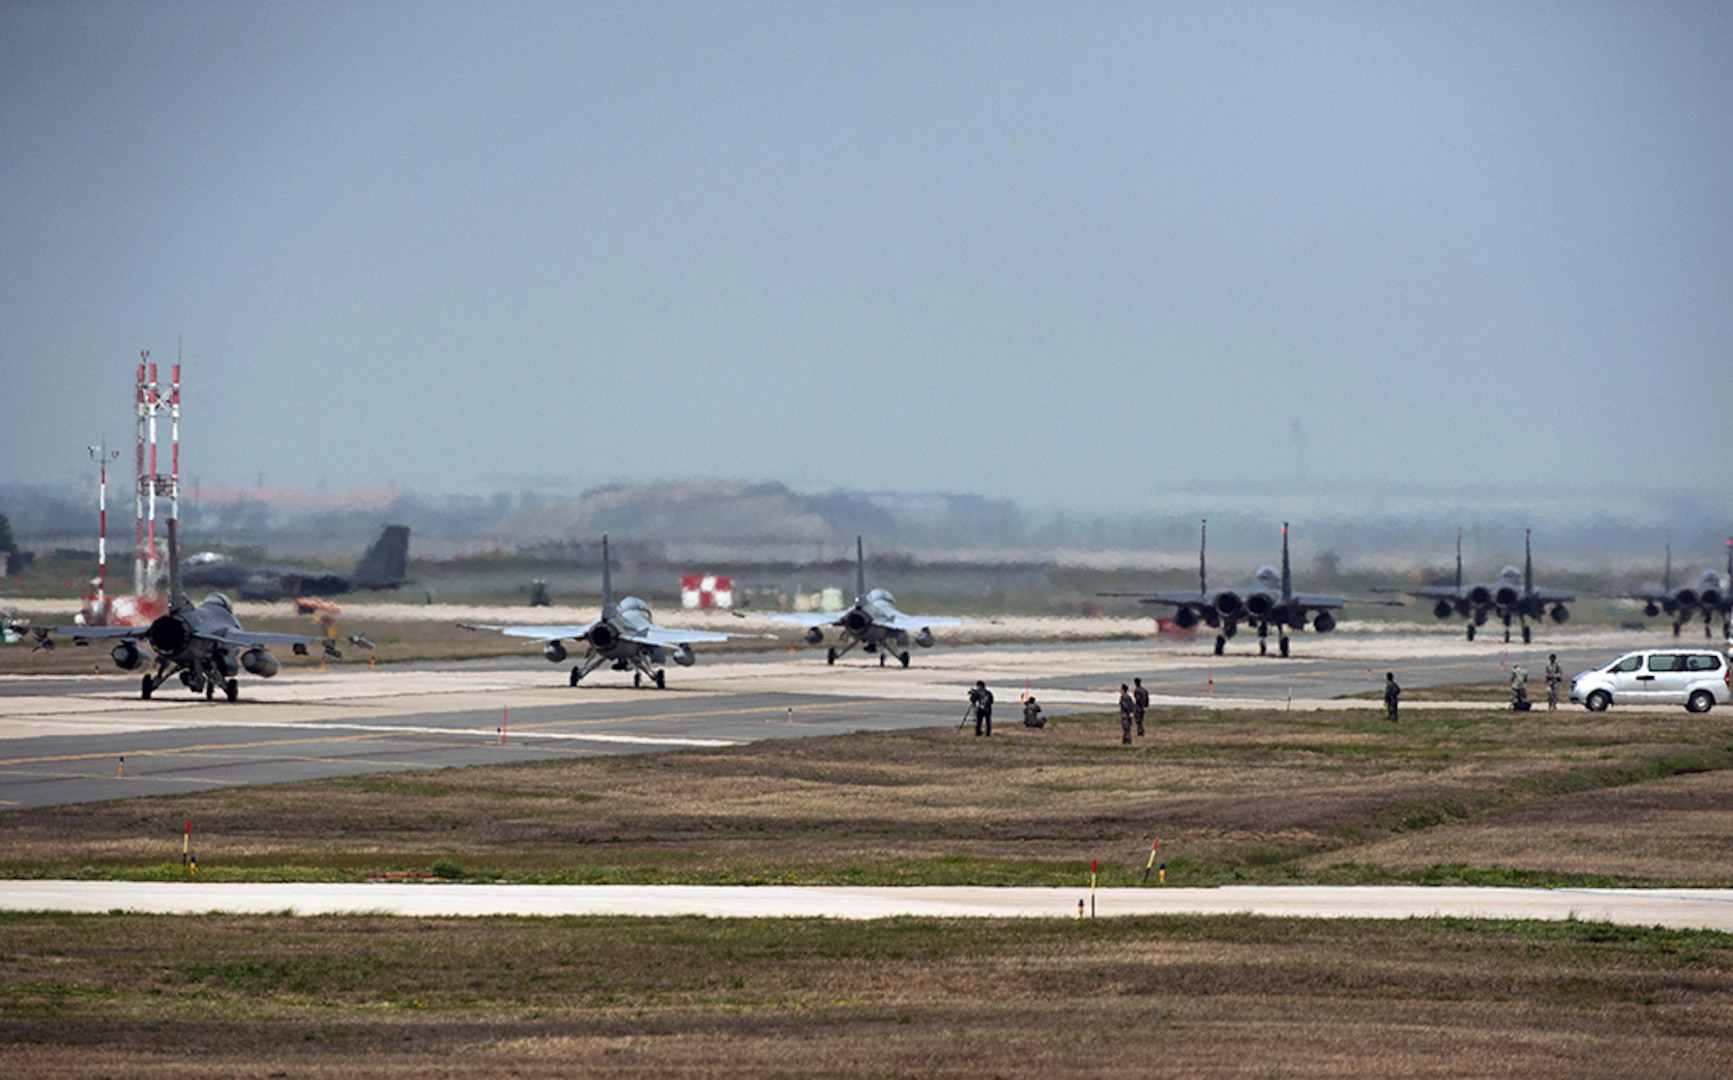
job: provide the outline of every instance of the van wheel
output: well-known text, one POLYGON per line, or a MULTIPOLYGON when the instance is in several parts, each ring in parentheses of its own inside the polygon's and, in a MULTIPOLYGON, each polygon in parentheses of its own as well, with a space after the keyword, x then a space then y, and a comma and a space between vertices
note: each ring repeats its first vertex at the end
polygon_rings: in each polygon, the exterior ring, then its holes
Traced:
POLYGON ((1714 703, 1713 695, 1709 691, 1699 690, 1692 693, 1688 699, 1686 706, 1691 713, 1706 713, 1710 711, 1714 703))
POLYGON ((1612 703, 1610 695, 1605 690, 1597 690, 1590 693, 1584 702, 1590 712, 1605 712, 1612 703))

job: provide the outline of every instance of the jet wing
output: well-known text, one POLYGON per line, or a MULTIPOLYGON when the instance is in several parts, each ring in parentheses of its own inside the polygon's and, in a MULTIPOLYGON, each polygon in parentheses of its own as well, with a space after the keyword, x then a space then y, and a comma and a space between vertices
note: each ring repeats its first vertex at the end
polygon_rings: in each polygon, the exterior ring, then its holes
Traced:
POLYGON ((237 627, 225 629, 216 633, 198 634, 194 636, 238 648, 245 649, 275 645, 295 645, 304 646, 327 641, 327 638, 287 634, 248 631, 237 627))
POLYGON ((37 648, 54 648, 52 636, 68 638, 75 642, 124 639, 140 640, 148 636, 149 626, 132 626, 98 627, 76 625, 50 627, 25 624, 10 624, 10 628, 19 635, 29 634, 34 636, 37 648))
POLYGON ((735 637, 751 637, 759 635, 740 635, 715 632, 657 627, 653 625, 644 630, 623 635, 627 640, 646 645, 663 646, 676 646, 688 644, 725 641, 735 637))
POLYGON ((563 639, 583 639, 597 623, 593 620, 591 623, 575 625, 543 625, 539 626, 519 625, 475 624, 462 623, 458 624, 461 628, 472 630, 490 630, 500 632, 508 636, 522 637, 545 641, 555 641, 563 639))
POLYGON ((899 631, 918 631, 935 627, 949 627, 962 625, 966 620, 954 617, 926 617, 909 615, 897 612, 883 618, 874 618, 878 624, 899 631))
POLYGON ((844 611, 833 613, 812 613, 776 614, 768 616, 774 621, 809 627, 816 627, 840 624, 844 611))
POLYGON ((1331 596, 1317 594, 1295 593, 1292 598, 1295 605, 1314 610, 1333 610, 1340 609, 1346 604, 1358 604, 1388 606, 1404 606, 1401 600, 1331 596))
POLYGON ((1427 599, 1441 599, 1455 601, 1466 599, 1468 594, 1467 587, 1461 588, 1453 586, 1420 586, 1403 590, 1415 597, 1427 599))
POLYGON ((1133 598, 1144 604, 1160 604, 1182 607, 1210 608, 1215 605, 1217 591, 1200 592, 1193 591, 1154 592, 1122 591, 1097 592, 1097 596, 1133 598))

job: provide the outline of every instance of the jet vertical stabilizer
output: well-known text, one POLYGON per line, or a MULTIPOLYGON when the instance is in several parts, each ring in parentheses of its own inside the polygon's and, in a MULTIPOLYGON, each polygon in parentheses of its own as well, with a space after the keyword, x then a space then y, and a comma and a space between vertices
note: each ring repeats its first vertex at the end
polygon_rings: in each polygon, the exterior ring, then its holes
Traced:
POLYGON ((367 549, 356 565, 352 587, 368 589, 389 589, 402 585, 407 579, 407 557, 410 529, 403 525, 387 525, 381 535, 367 549))

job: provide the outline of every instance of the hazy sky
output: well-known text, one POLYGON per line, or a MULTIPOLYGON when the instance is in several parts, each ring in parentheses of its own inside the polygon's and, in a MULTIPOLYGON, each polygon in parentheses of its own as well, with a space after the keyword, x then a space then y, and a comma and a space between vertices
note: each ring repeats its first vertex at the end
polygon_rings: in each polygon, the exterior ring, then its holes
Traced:
POLYGON ((86 443, 131 439, 131 377, 139 348, 166 362, 185 338, 184 470, 208 485, 459 488, 692 477, 782 480, 796 487, 982 492, 1037 506, 1144 508, 1157 488, 1294 475, 1297 418, 1312 479, 1356 484, 1733 484, 1733 3, 1593 3, 118 3, 10 1, 0 13, 0 479, 63 481, 86 473, 86 443))

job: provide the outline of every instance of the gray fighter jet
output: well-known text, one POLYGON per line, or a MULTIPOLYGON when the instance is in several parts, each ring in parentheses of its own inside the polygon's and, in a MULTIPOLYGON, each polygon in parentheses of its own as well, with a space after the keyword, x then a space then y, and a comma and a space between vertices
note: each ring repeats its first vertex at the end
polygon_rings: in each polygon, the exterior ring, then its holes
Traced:
POLYGON ((1540 621, 1546 617, 1559 624, 1566 622, 1570 614, 1566 604, 1576 600, 1576 594, 1564 591, 1534 587, 1530 531, 1525 529, 1525 568, 1521 573, 1513 566, 1505 567, 1494 582, 1464 586, 1462 578, 1461 533, 1459 529, 1457 540, 1456 567, 1454 585, 1424 586, 1407 590, 1412 596, 1435 601, 1433 612, 1438 619, 1448 619, 1454 616, 1468 619, 1466 634, 1468 640, 1475 640, 1477 627, 1485 625, 1489 616, 1496 614, 1504 625, 1504 643, 1510 643, 1512 619, 1519 621, 1523 643, 1529 643, 1533 637, 1529 620, 1540 621))
POLYGON ((1723 636, 1729 635, 1729 616, 1733 613, 1733 538, 1727 544, 1729 588, 1724 590, 1719 573, 1713 570, 1704 571, 1696 587, 1684 586, 1675 589, 1671 583, 1671 560, 1670 541, 1667 545, 1662 587, 1658 590, 1635 591, 1623 595, 1627 598, 1644 601, 1644 615, 1652 618, 1664 612, 1673 617, 1673 636, 1680 636, 1682 626, 1701 614, 1706 639, 1712 637, 1711 628, 1715 616, 1721 615, 1723 636))
POLYGON ((582 678, 607 662, 616 671, 632 671, 635 688, 648 678, 659 690, 665 686, 665 665, 670 655, 679 666, 690 666, 697 661, 691 644, 724 641, 734 637, 753 636, 657 627, 652 622, 649 606, 637 597, 628 596, 616 603, 612 588, 607 536, 603 535, 603 602, 600 619, 580 625, 521 625, 457 624, 464 629, 497 631, 509 636, 543 640, 542 655, 555 664, 564 662, 569 655, 565 641, 585 646, 585 658, 571 669, 570 686, 577 686, 582 678))
POLYGON ((931 628, 963 625, 962 618, 906 615, 895 608, 893 595, 885 589, 867 590, 865 586, 864 557, 861 537, 857 536, 857 589, 853 605, 844 612, 832 614, 782 614, 771 616, 774 620, 808 627, 805 640, 814 646, 823 642, 823 626, 840 627, 840 648, 830 647, 827 653, 827 663, 833 664, 859 643, 867 654, 878 654, 880 666, 884 666, 887 656, 894 656, 905 669, 911 663, 908 648, 911 638, 917 646, 930 647, 935 643, 931 628))
POLYGON ((1288 541, 1289 524, 1282 523, 1282 559, 1280 571, 1270 565, 1259 568, 1250 584, 1242 589, 1210 589, 1207 585, 1205 554, 1207 543, 1207 520, 1200 530, 1199 589, 1195 591, 1145 592, 1102 592, 1097 595, 1135 598, 1143 603, 1173 606, 1177 609, 1174 620, 1181 628, 1190 629, 1202 622, 1219 630, 1214 643, 1214 654, 1223 655, 1227 641, 1235 636, 1241 622, 1257 627, 1260 655, 1267 655, 1267 638, 1272 627, 1278 632, 1280 656, 1290 656, 1289 630, 1303 630, 1309 621, 1317 633, 1331 632, 1338 623, 1333 613, 1348 603, 1400 606, 1400 601, 1354 598, 1293 592, 1288 541))
MULTIPOLYGON (((87 645, 93 641, 114 641, 111 657, 121 670, 134 671, 154 661, 156 671, 142 675, 141 698, 148 699, 174 673, 189 690, 211 699, 220 686, 231 703, 239 698, 238 673, 242 670, 266 679, 279 671, 279 662, 267 649, 288 644, 296 655, 307 655, 309 645, 319 642, 328 657, 341 657, 329 638, 245 631, 238 623, 227 595, 212 593, 195 607, 183 590, 178 561, 176 520, 168 522, 170 610, 146 627, 19 627, 35 635, 37 648, 54 648, 54 634, 71 639, 75 645, 87 645), (149 658, 139 648, 141 642, 150 646, 149 658)), ((368 648, 365 638, 350 638, 352 642, 368 648)))
POLYGON ((388 524, 374 543, 369 546, 350 574, 282 565, 246 564, 221 553, 203 552, 189 557, 182 571, 184 582, 191 587, 225 589, 244 600, 272 602, 286 597, 331 596, 362 590, 374 591, 398 588, 407 582, 408 526, 388 524))

